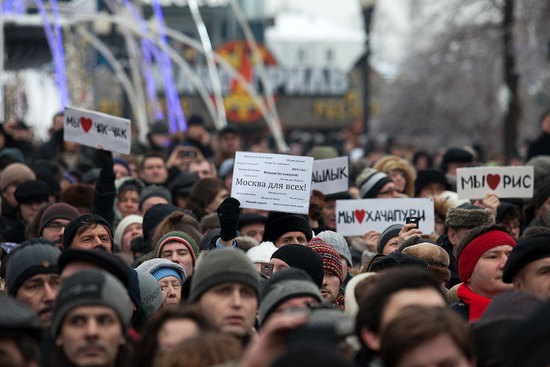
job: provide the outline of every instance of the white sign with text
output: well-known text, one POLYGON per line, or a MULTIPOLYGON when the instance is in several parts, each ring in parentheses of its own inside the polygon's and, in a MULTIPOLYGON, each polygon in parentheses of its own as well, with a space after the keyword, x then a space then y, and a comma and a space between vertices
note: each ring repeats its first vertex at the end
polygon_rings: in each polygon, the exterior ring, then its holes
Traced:
POLYGON ((240 201, 241 207, 274 211, 307 214, 309 210, 313 158, 309 157, 264 153, 236 152, 232 185, 231 196, 240 201))
POLYGON ((362 235, 371 230, 381 232, 391 225, 396 224, 405 224, 406 218, 411 217, 419 218, 418 225, 424 234, 433 234, 434 230, 434 206, 433 199, 409 198, 397 198, 395 199, 378 199, 344 200, 337 200, 336 205, 336 216, 337 232, 345 236, 357 236, 362 235))
POLYGON ((131 124, 130 120, 121 118, 98 112, 85 110, 71 107, 66 107, 65 111, 64 140, 77 143, 98 149, 101 149, 124 154, 129 154, 131 145, 131 124))
POLYGON ((457 169, 457 193, 460 199, 480 199, 489 193, 494 193, 500 198, 530 198, 533 196, 534 182, 534 167, 530 166, 508 166, 506 167, 484 167, 462 168, 457 169))
POLYGON ((348 192, 349 176, 348 157, 338 157, 338 158, 319 160, 315 160, 313 163, 312 188, 318 190, 326 195, 335 193, 348 192))

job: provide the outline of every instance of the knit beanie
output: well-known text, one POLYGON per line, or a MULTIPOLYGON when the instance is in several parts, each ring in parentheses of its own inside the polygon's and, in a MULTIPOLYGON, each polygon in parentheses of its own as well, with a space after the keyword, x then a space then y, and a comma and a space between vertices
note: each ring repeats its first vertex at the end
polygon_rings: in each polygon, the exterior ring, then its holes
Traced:
POLYGON ((545 258, 550 257, 550 233, 539 233, 539 234, 527 237, 521 238, 508 257, 507 261, 503 270, 503 281, 506 283, 512 283, 513 279, 523 267, 532 262, 538 260, 545 258))
MULTIPOLYGON (((177 210, 182 210, 177 207, 171 204, 156 204, 144 213, 143 218, 143 237, 145 242, 149 242, 150 238, 154 231, 157 225, 165 218, 173 212, 177 210)), ((157 244, 150 244, 152 248, 152 246, 157 244)))
POLYGON ((190 193, 192 186, 199 180, 199 176, 195 173, 182 172, 172 182, 169 187, 171 194, 174 199, 179 196, 188 197, 190 193))
POLYGON ((249 259, 254 263, 258 263, 263 262, 268 263, 273 255, 277 250, 276 246, 271 242, 262 242, 257 246, 253 247, 248 250, 246 254, 249 259))
POLYGON ((192 257, 193 261, 193 266, 196 262, 196 258, 200 251, 196 243, 190 235, 184 232, 178 231, 172 231, 162 236, 156 245, 155 252, 156 257, 160 257, 162 251, 164 246, 168 243, 174 241, 183 244, 189 251, 192 257))
POLYGON ((386 228, 381 234, 378 241, 377 248, 378 253, 382 253, 383 250, 387 242, 391 239, 399 236, 399 233, 403 227, 403 225, 401 224, 395 224, 386 228))
POLYGON ((43 182, 39 180, 31 180, 22 183, 18 185, 14 193, 14 196, 18 204, 21 204, 37 202, 45 202, 49 201, 49 197, 50 193, 49 187, 43 182))
POLYGON ((114 235, 114 243, 119 246, 121 246, 122 238, 123 235, 126 228, 132 224, 137 224, 135 223, 142 224, 143 222, 143 217, 139 215, 133 214, 125 217, 120 221, 116 228, 114 235))
POLYGON ((58 294, 54 305, 53 316, 52 330, 54 337, 59 334, 60 328, 64 319, 71 310, 81 306, 105 306, 115 311, 118 316, 124 332, 129 324, 131 316, 129 299, 126 295, 126 290, 120 281, 108 273, 100 270, 86 269, 75 273, 69 277, 64 281, 58 294))
POLYGON ((153 275, 157 281, 167 276, 173 276, 179 279, 182 285, 183 285, 187 277, 184 268, 178 264, 166 259, 155 258, 145 261, 136 268, 136 270, 146 271, 153 275))
POLYGON ((458 269, 459 277, 465 284, 471 276, 476 264, 482 255, 489 250, 495 247, 503 245, 508 245, 515 247, 516 243, 512 237, 505 232, 498 230, 492 230, 481 235, 475 238, 469 243, 461 243, 457 249, 458 269))
POLYGON ((424 187, 432 183, 440 183, 445 186, 445 190, 450 190, 451 187, 448 182, 444 172, 440 170, 436 169, 427 169, 418 171, 416 179, 414 183, 414 195, 418 196, 424 187))
POLYGON ((137 178, 130 176, 126 176, 128 177, 123 177, 119 179, 115 180, 115 187, 118 196, 123 192, 129 190, 136 190, 139 195, 146 186, 143 181, 137 178))
POLYGON ((336 250, 342 259, 346 260, 350 268, 353 264, 352 259, 350 251, 349 246, 345 238, 340 234, 333 231, 327 230, 321 232, 317 234, 317 237, 321 238, 324 242, 331 246, 335 250, 336 250))
POLYGON ((457 229, 461 228, 470 229, 479 226, 494 224, 495 222, 495 218, 493 212, 487 208, 483 208, 473 205, 461 205, 463 206, 450 208, 447 213, 445 224, 447 228, 457 229))
POLYGON ((55 203, 46 209, 42 214, 39 224, 39 235, 42 235, 45 227, 51 222, 56 219, 65 219, 71 221, 80 215, 78 210, 72 206, 66 203, 55 203))
POLYGON ((224 248, 208 251, 201 255, 200 260, 197 264, 192 277, 190 291, 188 301, 193 302, 199 300, 202 295, 211 288, 220 284, 227 283, 237 283, 249 286, 259 297, 259 275, 257 271, 250 260, 239 250, 231 248, 224 248))
POLYGON ((5 168, 0 174, 0 190, 3 191, 10 185, 13 183, 21 183, 26 181, 35 180, 36 176, 34 172, 26 165, 21 163, 12 163, 5 168))
POLYGON ((155 277, 147 271, 140 269, 136 269, 137 274, 138 276, 140 292, 141 302, 140 302, 148 317, 149 316, 156 312, 161 306, 164 300, 163 294, 159 284, 155 277))
POLYGON ((129 177, 130 176, 132 175, 132 171, 127 161, 121 158, 113 158, 113 165, 115 164, 119 164, 125 167, 128 172, 129 177))
POLYGON ((274 212, 270 212, 265 223, 264 234, 261 242, 268 241, 275 243, 279 237, 286 233, 295 231, 304 233, 304 234, 308 242, 312 237, 312 230, 307 220, 304 216, 286 213, 274 212))
POLYGON ((373 168, 365 168, 359 175, 356 180, 356 183, 359 188, 359 192, 360 198, 366 199, 369 198, 376 198, 383 186, 390 182, 393 182, 387 174, 380 172, 373 168))
POLYGON ((143 203, 150 197, 160 197, 166 199, 169 204, 173 203, 172 202, 172 196, 169 190, 162 186, 154 185, 150 185, 141 191, 139 202, 139 209, 141 212, 143 203))
POLYGON ((38 343, 41 341, 43 332, 42 325, 35 311, 31 310, 28 306, 15 298, 4 294, 0 294, 0 310, 3 310, 0 314, 0 337, 15 338, 26 336, 30 337, 38 343))
POLYGON ((270 277, 265 283, 261 293, 261 299, 259 307, 259 321, 262 325, 269 315, 281 304, 285 301, 292 298, 311 296, 321 303, 324 301, 319 289, 308 274, 301 269, 295 268, 289 268, 277 272, 270 277))
POLYGON ((205 231, 210 230, 218 229, 221 227, 219 218, 217 213, 215 211, 214 213, 210 213, 203 216, 200 221, 199 224, 199 229, 201 233, 205 233, 205 231))
POLYGON ((102 225, 107 229, 109 234, 112 240, 112 230, 110 224, 102 217, 98 215, 90 213, 79 216, 70 221, 65 228, 64 232, 63 241, 63 246, 66 250, 70 247, 76 234, 82 223, 87 222, 94 222, 102 225))
POLYGON ((300 268, 310 275, 316 285, 321 288, 324 276, 323 261, 320 256, 313 250, 307 246, 296 244, 290 244, 281 247, 272 254, 271 259, 279 259, 283 261, 292 268, 300 268))
POLYGON ((24 241, 17 249, 10 253, 6 266, 6 283, 8 294, 12 296, 16 296, 18 290, 23 283, 29 278, 38 274, 58 274, 58 259, 62 252, 49 241, 45 239, 40 239, 39 242, 35 241, 24 241))
POLYGON ((308 247, 315 251, 321 258, 323 263, 323 267, 324 271, 329 271, 335 274, 340 280, 342 285, 344 279, 343 275, 341 258, 337 252, 320 238, 316 237, 308 242, 308 247))
POLYGON ((474 155, 467 150, 460 148, 449 148, 445 153, 442 159, 441 164, 441 170, 446 173, 449 163, 472 163, 474 159, 474 155))

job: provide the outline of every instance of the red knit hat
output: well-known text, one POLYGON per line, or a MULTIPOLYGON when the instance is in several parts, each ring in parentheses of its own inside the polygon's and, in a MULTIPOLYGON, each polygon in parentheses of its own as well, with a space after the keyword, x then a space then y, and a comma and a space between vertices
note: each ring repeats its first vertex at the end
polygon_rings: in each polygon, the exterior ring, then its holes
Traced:
POLYGON ((341 283, 343 283, 343 277, 342 262, 340 256, 331 246, 327 244, 319 237, 315 237, 310 240, 307 245, 318 254, 321 258, 323 263, 323 267, 325 271, 330 271, 337 275, 341 283))
POLYGON ((508 245, 513 247, 517 244, 512 237, 505 232, 498 230, 492 230, 477 237, 465 246, 459 254, 458 259, 458 270, 460 279, 465 283, 471 276, 475 266, 482 255, 489 250, 495 247, 503 245, 508 245))

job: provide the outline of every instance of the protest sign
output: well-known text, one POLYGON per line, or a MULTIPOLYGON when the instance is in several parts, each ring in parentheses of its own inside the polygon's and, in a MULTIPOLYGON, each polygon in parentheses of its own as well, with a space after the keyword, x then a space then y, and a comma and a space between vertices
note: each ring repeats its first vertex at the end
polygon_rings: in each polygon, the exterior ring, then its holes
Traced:
POLYGON ((338 157, 338 158, 319 160, 313 161, 312 189, 320 190, 324 195, 348 191, 348 179, 349 175, 348 162, 348 157, 338 157))
POLYGON ((309 210, 313 158, 309 157, 286 155, 262 153, 236 152, 231 195, 242 203, 240 207, 294 213, 307 214, 309 210))
POLYGON ((126 154, 130 154, 131 138, 131 125, 130 120, 117 117, 98 112, 79 109, 71 107, 66 107, 65 113, 64 136, 64 140, 73 142, 98 149, 102 149, 126 154))
POLYGON ((457 169, 457 193, 460 199, 481 199, 487 194, 493 192, 500 198, 530 198, 533 196, 534 178, 534 168, 530 166, 509 166, 507 167, 485 167, 463 168, 457 169))
POLYGON ((433 234, 434 230, 434 208, 433 199, 404 198, 400 199, 373 199, 351 200, 337 200, 336 205, 336 216, 337 232, 345 236, 363 235, 368 231, 373 230, 381 232, 391 225, 396 224, 405 224, 406 217, 415 217, 419 218, 418 224, 424 234, 433 234))

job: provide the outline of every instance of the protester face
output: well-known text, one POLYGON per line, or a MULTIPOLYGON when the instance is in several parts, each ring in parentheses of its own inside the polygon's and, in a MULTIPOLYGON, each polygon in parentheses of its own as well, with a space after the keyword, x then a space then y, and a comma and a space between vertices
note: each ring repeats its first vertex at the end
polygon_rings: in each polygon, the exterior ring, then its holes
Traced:
POLYGON ((42 232, 42 237, 54 243, 59 249, 63 249, 63 240, 64 232, 65 228, 70 221, 66 219, 55 219, 48 223, 44 228, 42 232))
POLYGON ((325 302, 329 304, 334 303, 336 300, 340 289, 341 283, 339 278, 334 272, 325 270, 322 285, 320 289, 322 295, 325 302))
POLYGON ((59 335, 56 339, 56 345, 62 348, 66 356, 74 365, 81 366, 113 366, 120 346, 124 344, 125 340, 122 327, 117 315, 113 309, 105 306, 81 306, 69 311, 62 323, 59 335))
POLYGON ((44 328, 50 327, 52 323, 53 309, 53 305, 60 287, 60 278, 58 274, 38 274, 25 280, 18 290, 16 296, 16 298, 31 308, 38 316, 44 328))
POLYGON ((231 132, 227 132, 221 137, 219 141, 220 145, 220 150, 225 154, 229 154, 227 155, 233 154, 238 150, 240 149, 240 138, 238 134, 231 132))
POLYGON ((329 201, 325 201, 325 204, 322 211, 322 219, 324 224, 327 229, 335 231, 336 227, 336 200, 327 200, 329 201))
POLYGON ((115 163, 113 166, 113 170, 117 179, 118 179, 130 176, 128 169, 123 165, 119 163, 115 163))
POLYGON ((511 245, 502 245, 501 246, 497 246, 487 251, 480 257, 475 266, 471 276, 466 283, 467 285, 473 292, 490 299, 499 294, 513 289, 513 285, 505 283, 502 280, 503 269, 509 255, 513 248, 511 245))
POLYGON ((131 249, 131 240, 143 234, 142 225, 141 223, 132 223, 126 227, 124 231, 122 236, 121 251, 129 254, 133 253, 131 249))
POLYGON ((394 252, 398 249, 398 241, 399 237, 394 237, 389 240, 386 243, 383 248, 382 253, 384 255, 388 255, 394 252))
POLYGON ((190 173, 196 173, 199 177, 199 179, 207 178, 211 177, 215 177, 213 172, 212 171, 210 164, 208 161, 202 161, 200 162, 196 162, 198 163, 192 162, 190 163, 187 171, 190 173))
POLYGON ((35 218, 36 214, 39 210, 44 204, 47 204, 47 201, 36 201, 38 202, 27 203, 23 203, 19 205, 19 207, 22 219, 27 223, 29 223, 35 218))
POLYGON ((162 197, 156 196, 152 196, 145 200, 142 204, 142 209, 141 213, 145 214, 144 213, 153 206, 157 204, 169 204, 168 200, 162 197))
POLYGON ((229 191, 225 189, 221 189, 216 195, 214 199, 205 207, 206 212, 208 213, 212 213, 216 212, 217 209, 224 200, 229 197, 229 191))
POLYGON ((187 318, 173 318, 164 322, 157 335, 158 349, 159 352, 164 352, 182 341, 190 338, 196 335, 200 332, 200 328, 194 320, 187 318))
POLYGON ((438 196, 444 192, 445 191, 445 187, 446 186, 441 183, 437 183, 433 182, 435 183, 430 183, 424 186, 419 193, 417 197, 422 198, 430 198, 438 196))
POLYGON ((132 214, 139 214, 139 195, 138 191, 134 190, 126 190, 120 194, 118 198, 117 204, 117 208, 118 208, 121 214, 122 218, 132 214))
POLYGON ((198 305, 206 318, 213 327, 220 331, 225 332, 241 337, 248 335, 254 325, 258 303, 256 295, 254 291, 251 287, 237 283, 224 283, 211 288, 202 295, 198 302, 198 305))
POLYGON ((399 192, 396 187, 396 185, 392 182, 388 182, 381 188, 376 198, 399 198, 399 192))
POLYGON ((440 335, 413 348, 404 354, 397 367, 421 367, 442 366, 465 367, 472 367, 476 365, 473 361, 469 361, 465 355, 460 350, 451 337, 447 334, 440 334, 440 335))
POLYGON ((182 243, 178 241, 171 241, 166 244, 163 247, 159 257, 165 259, 170 260, 173 262, 178 264, 183 267, 185 271, 187 276, 191 275, 193 272, 193 258, 191 253, 187 247, 182 243))
POLYGON ((513 219, 501 222, 504 226, 505 224, 506 229, 514 240, 517 242, 519 240, 521 227, 520 224, 520 220, 517 218, 513 218, 513 219))
POLYGON ((107 228, 100 224, 88 228, 83 231, 79 234, 77 233, 72 242, 71 247, 78 249, 90 249, 98 247, 104 247, 108 252, 112 252, 112 248, 111 237, 107 228))
POLYGON ((407 184, 407 180, 406 173, 402 170, 399 169, 389 170, 388 175, 392 180, 395 185, 396 189, 402 194, 405 190, 407 184))
POLYGON ((159 157, 149 157, 143 164, 143 168, 140 174, 141 179, 150 184, 162 184, 167 181, 168 176, 168 172, 165 163, 163 159, 159 157))
POLYGON ((164 301, 162 305, 163 308, 178 308, 181 298, 181 283, 176 277, 172 276, 168 276, 163 278, 158 281, 164 296, 164 301))
POLYGON ((279 237, 275 242, 275 247, 279 247, 290 244, 297 244, 306 245, 307 243, 307 239, 304 233, 297 231, 292 231, 284 234, 279 237))
POLYGON ((254 238, 256 240, 260 243, 261 243, 265 228, 265 225, 262 223, 252 223, 250 224, 242 227, 240 231, 244 235, 248 237, 254 238))
POLYGON ((524 266, 518 274, 513 280, 513 284, 515 288, 531 294, 544 301, 550 300, 550 257, 545 258, 533 261, 524 266))

